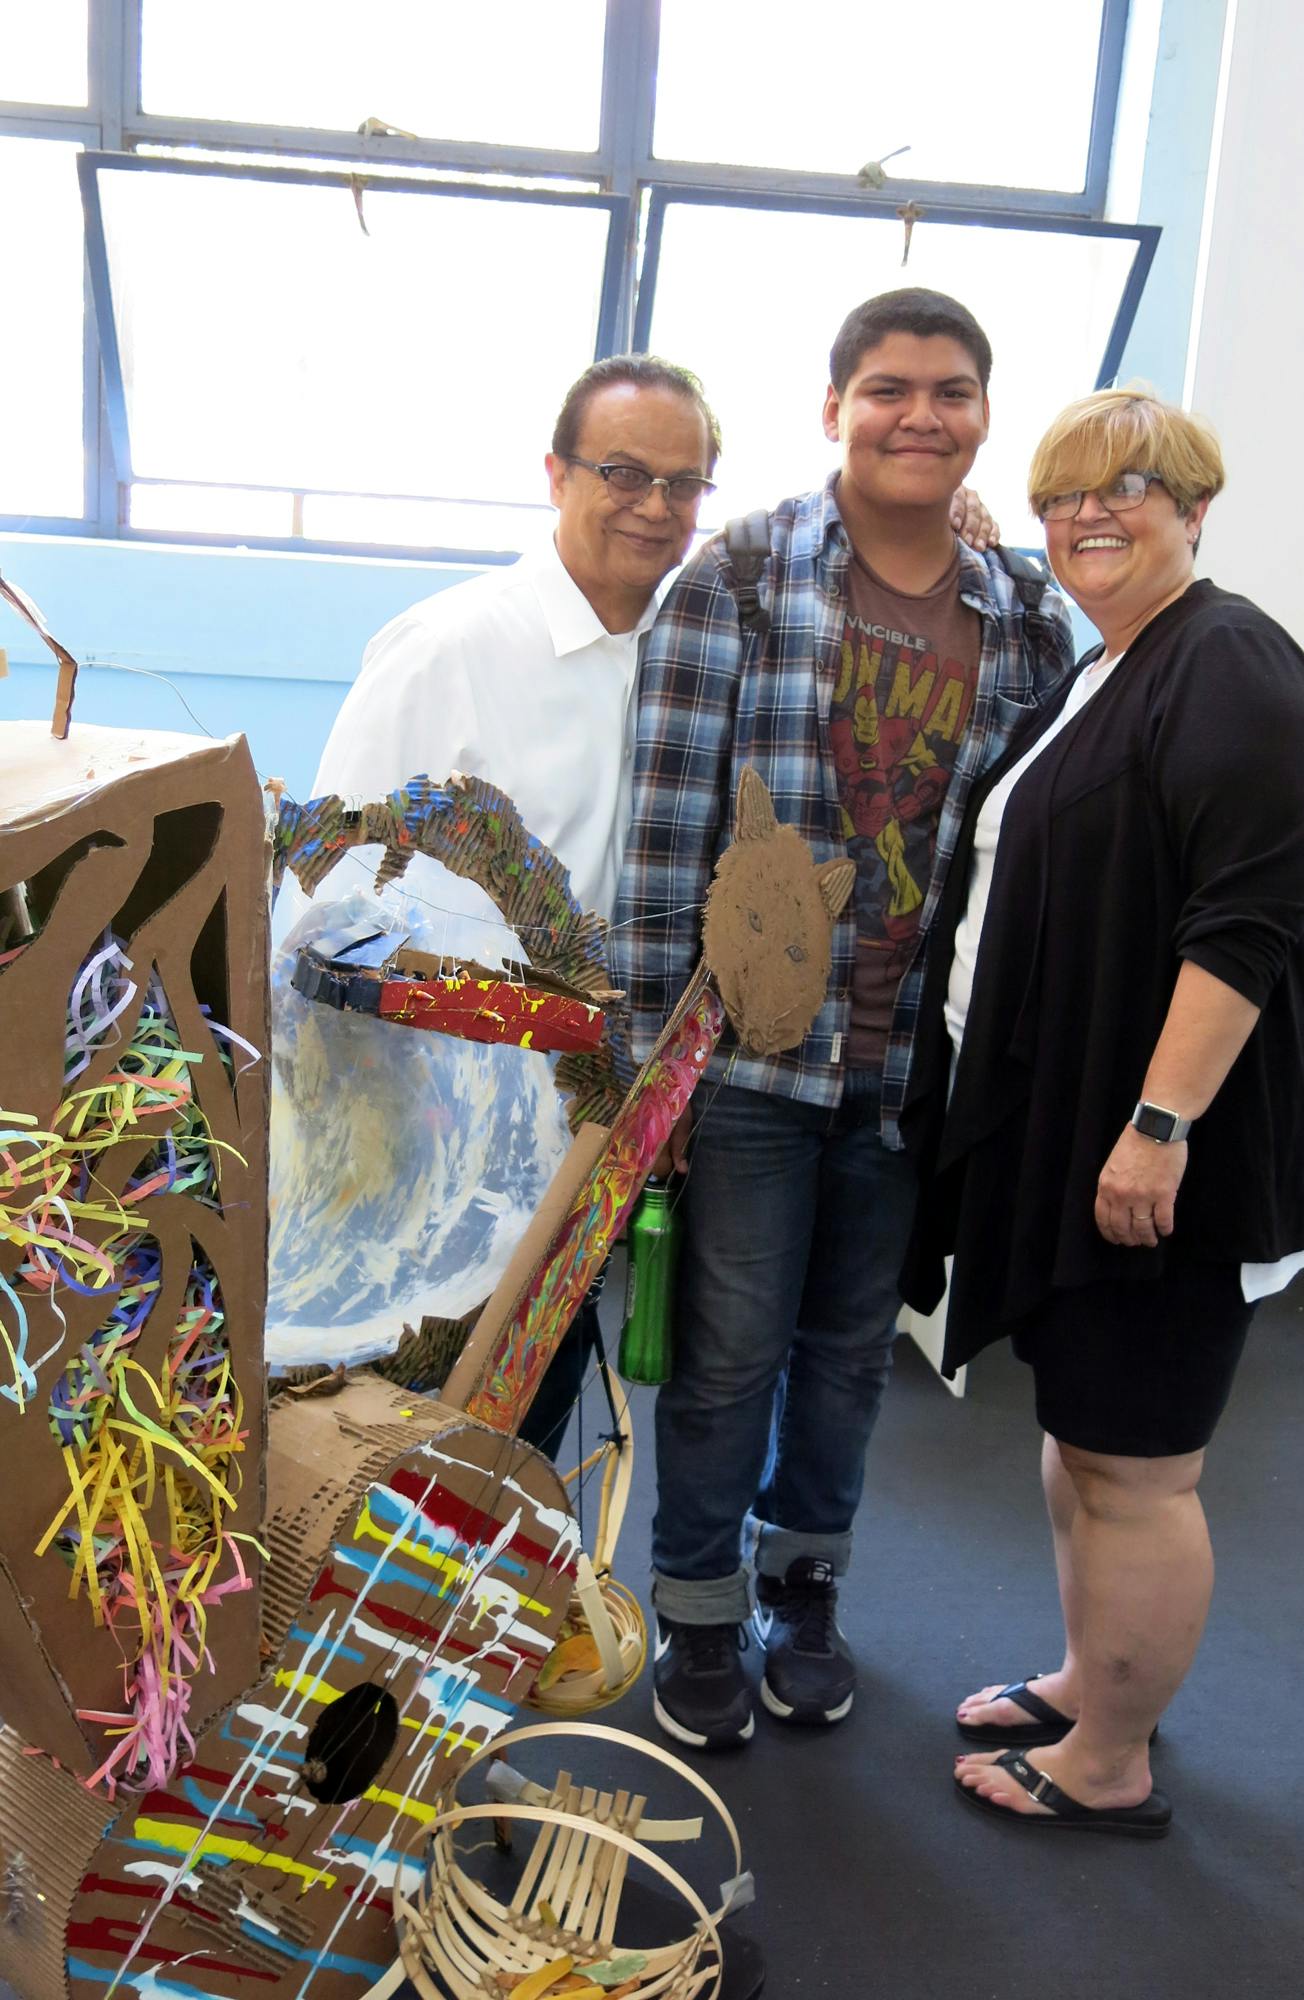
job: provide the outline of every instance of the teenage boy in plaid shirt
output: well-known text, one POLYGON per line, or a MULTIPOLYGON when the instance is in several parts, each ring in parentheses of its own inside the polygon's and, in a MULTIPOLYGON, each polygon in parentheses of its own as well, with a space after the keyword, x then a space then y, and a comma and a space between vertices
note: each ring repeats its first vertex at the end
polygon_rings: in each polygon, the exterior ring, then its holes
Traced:
POLYGON ((675 1739, 709 1749, 748 1740, 755 1724, 741 1653, 750 1608, 744 1533, 756 1568, 755 1631, 764 1650, 763 1704, 784 1720, 836 1723, 852 1708, 856 1670, 836 1616, 837 1580, 847 1567, 868 1441, 888 1378, 898 1303, 896 1276, 916 1190, 897 1130, 932 918, 969 788, 1073 662, 1068 613, 1026 564, 1021 587, 1001 554, 967 549, 951 527, 952 502, 987 434, 990 344, 969 311, 944 295, 911 288, 872 299, 849 314, 833 346, 823 428, 841 447, 841 466, 821 490, 782 502, 771 518, 761 629, 743 630, 724 538, 709 541, 680 573, 654 628, 641 674, 633 810, 613 936, 617 975, 630 996, 633 1053, 644 1058, 699 954, 699 914, 744 766, 753 766, 820 862, 849 853, 857 863, 857 889, 836 928, 829 996, 798 1051, 759 1059, 723 1043, 698 1097, 685 1187, 673 1378, 656 1403, 658 1506, 653 1533, 657 1721, 675 1739))

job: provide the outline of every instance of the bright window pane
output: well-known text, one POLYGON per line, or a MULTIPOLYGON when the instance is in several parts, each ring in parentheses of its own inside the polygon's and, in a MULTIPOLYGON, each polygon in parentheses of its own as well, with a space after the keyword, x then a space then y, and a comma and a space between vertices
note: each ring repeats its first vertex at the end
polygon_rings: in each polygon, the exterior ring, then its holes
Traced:
POLYGON ((203 534, 289 538, 293 528, 293 504, 291 494, 221 487, 162 485, 134 485, 130 492, 129 517, 132 528, 203 534))
POLYGON ((1041 540, 1026 502, 1026 473, 1035 443, 1060 407, 1093 388, 1137 245, 1129 240, 974 226, 916 225, 907 270, 901 268, 903 230, 895 221, 671 204, 666 215, 650 346, 698 371, 723 426, 724 450, 709 519, 715 523, 820 484, 838 456, 823 436, 821 418, 831 343, 848 310, 861 298, 908 283, 941 290, 964 301, 986 331, 993 347, 991 435, 970 478, 1000 522, 1006 541, 1025 546, 1041 540), (767 286, 761 328, 754 287, 721 283, 722 271, 801 271, 801 284, 767 286))
POLYGON ((88 45, 87 0, 0 0, 0 100, 78 106, 87 104, 88 45))
POLYGON ((3 217, 7 294, 0 316, 0 383, 6 385, 3 425, 0 429, 0 514, 82 517, 84 509, 83 384, 83 267, 82 215, 76 169, 77 147, 67 143, 0 137, 0 213, 3 217))
POLYGON ((140 477, 419 497, 536 501, 542 480, 541 449, 565 390, 593 357, 608 223, 606 210, 369 189, 364 236, 347 185, 323 187, 153 171, 102 169, 99 182, 135 473, 140 477), (523 315, 523 299, 547 304, 523 315))
MULTIPOLYGON (((551 530, 555 517, 550 507, 502 507, 356 496, 306 496, 303 511, 303 534, 310 540, 417 548, 440 548, 519 553, 536 546, 551 530)), ((540 492, 544 489, 544 472, 540 463, 537 482, 540 492)))
POLYGON ((976 8, 970 0, 917 0, 905 7, 878 0, 829 0, 819 9, 793 7, 790 0, 747 0, 747 5, 702 5, 700 0, 662 0, 654 148, 659 157, 853 174, 866 162, 909 144, 887 172, 908 179, 1075 191, 1084 184, 1103 0, 1049 7, 1044 0, 1003 0, 998 10, 976 8))
POLYGON ((142 103, 147 112, 351 131, 372 115, 408 132, 431 137, 594 150, 598 141, 605 8, 602 0, 497 0, 491 5, 432 4, 432 0, 375 0, 363 10, 350 0, 143 0, 142 103))

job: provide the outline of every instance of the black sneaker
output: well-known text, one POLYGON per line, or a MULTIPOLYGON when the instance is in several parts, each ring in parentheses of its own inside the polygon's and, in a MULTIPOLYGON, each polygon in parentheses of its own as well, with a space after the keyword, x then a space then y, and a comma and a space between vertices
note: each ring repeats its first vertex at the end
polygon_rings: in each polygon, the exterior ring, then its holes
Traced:
POLYGON ((823 1558, 805 1557, 792 1561, 783 1579, 757 1575, 753 1629, 765 1652, 765 1666, 760 1691, 765 1707, 778 1718, 792 1722, 830 1724, 843 1720, 853 1705, 856 1675, 853 1659, 836 1617, 837 1589, 831 1564, 823 1558))
POLYGON ((739 1655, 748 1642, 745 1627, 735 1624, 686 1624, 658 1615, 654 1665, 654 1714, 663 1731, 678 1742, 700 1749, 721 1749, 749 1741, 754 1731, 753 1705, 739 1655))

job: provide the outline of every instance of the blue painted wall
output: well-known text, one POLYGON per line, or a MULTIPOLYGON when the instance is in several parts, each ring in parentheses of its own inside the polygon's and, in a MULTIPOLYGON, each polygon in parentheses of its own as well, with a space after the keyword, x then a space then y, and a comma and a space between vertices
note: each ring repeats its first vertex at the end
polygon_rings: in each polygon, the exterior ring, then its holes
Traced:
MULTIPOLYGON (((83 663, 75 704, 79 720, 248 736, 259 771, 283 777, 294 796, 307 797, 321 747, 369 639, 388 619, 423 597, 472 573, 463 568, 415 562, 121 543, 23 535, 0 535, 0 573, 21 586, 40 608, 52 633, 83 663)), ((32 629, 0 603, 0 643, 8 652, 10 672, 0 683, 0 718, 48 715, 56 684, 52 657, 32 629)))
MULTIPOLYGON (((284 778, 294 796, 307 796, 323 742, 370 635, 405 606, 468 575, 465 569, 419 562, 0 535, 0 568, 40 604, 54 632, 85 664, 76 712, 87 721, 248 734, 259 771, 284 778)), ((1142 375, 1168 395, 1181 393, 1195 280, 1226 0, 1164 0, 1141 186, 1140 220, 1161 224, 1164 233, 1123 363, 1123 376, 1142 375)), ((0 717, 48 714, 54 673, 39 639, 0 605, 0 642, 9 652, 10 675, 0 683, 0 717)))

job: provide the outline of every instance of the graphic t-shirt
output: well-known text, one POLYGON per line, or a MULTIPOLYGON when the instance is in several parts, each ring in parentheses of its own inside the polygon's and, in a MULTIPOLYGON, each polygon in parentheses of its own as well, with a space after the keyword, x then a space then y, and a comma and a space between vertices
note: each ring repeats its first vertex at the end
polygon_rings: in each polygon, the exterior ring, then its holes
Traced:
POLYGON ((890 587, 855 555, 850 566, 841 666, 830 709, 830 743, 838 774, 844 837, 857 869, 853 908, 857 929, 848 1060, 855 1067, 882 1067, 898 985, 912 958, 923 903, 927 892, 943 800, 975 696, 981 639, 979 615, 960 601, 958 544, 953 561, 938 582, 922 595, 907 594, 890 587))

